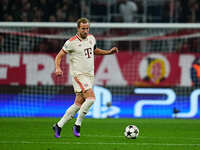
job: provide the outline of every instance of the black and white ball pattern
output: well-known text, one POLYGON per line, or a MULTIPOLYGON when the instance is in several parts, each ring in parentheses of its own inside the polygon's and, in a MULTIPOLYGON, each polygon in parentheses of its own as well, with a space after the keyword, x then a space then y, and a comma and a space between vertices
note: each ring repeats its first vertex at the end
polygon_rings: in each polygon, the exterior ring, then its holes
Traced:
POLYGON ((131 139, 136 139, 138 137, 139 133, 139 129, 134 125, 128 125, 125 129, 124 134, 126 138, 131 139))

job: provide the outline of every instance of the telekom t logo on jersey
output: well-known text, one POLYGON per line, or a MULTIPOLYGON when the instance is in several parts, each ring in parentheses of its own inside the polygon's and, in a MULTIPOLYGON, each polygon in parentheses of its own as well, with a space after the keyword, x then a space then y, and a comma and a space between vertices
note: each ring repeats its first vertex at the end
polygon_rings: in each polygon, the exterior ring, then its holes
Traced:
POLYGON ((90 48, 86 48, 88 49, 84 49, 85 55, 87 58, 91 58, 92 53, 92 49, 90 48))

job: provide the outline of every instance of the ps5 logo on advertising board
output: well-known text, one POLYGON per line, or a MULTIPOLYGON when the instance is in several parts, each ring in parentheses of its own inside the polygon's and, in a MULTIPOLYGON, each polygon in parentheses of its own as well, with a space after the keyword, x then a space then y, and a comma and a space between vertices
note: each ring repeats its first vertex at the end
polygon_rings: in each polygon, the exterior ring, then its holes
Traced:
POLYGON ((113 106, 112 103, 112 95, 110 91, 110 90, 107 89, 99 86, 94 86, 94 88, 93 88, 96 98, 96 100, 94 104, 90 110, 87 116, 89 116, 95 118, 108 118, 112 117, 113 118, 117 118, 119 113, 120 113, 120 108, 116 106, 113 106))
MULTIPOLYGON (((136 103, 134 106, 134 114, 132 114, 136 117, 143 117, 143 114, 142 114, 144 110, 144 106, 158 106, 163 105, 167 106, 172 104, 174 103, 176 99, 176 95, 173 89, 167 89, 169 88, 164 89, 158 88, 137 88, 133 91, 137 94, 155 94, 159 95, 161 94, 166 95, 166 99, 164 100, 147 99, 143 99, 137 102, 136 103)), ((197 89, 193 91, 190 96, 190 108, 188 112, 180 112, 177 114, 176 115, 177 118, 190 118, 195 117, 195 116, 198 112, 198 98, 200 95, 200 89, 197 89)), ((174 114, 172 114, 172 117, 174 117, 174 114)))

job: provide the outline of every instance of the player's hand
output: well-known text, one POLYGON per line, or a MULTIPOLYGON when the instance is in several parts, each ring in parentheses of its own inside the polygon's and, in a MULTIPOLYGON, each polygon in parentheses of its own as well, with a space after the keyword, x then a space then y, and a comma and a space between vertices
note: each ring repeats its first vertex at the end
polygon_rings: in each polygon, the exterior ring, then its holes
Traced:
POLYGON ((63 72, 60 68, 56 68, 55 74, 57 75, 55 76, 63 76, 63 72))
POLYGON ((116 47, 114 47, 110 49, 110 54, 117 53, 118 53, 118 48, 116 47))

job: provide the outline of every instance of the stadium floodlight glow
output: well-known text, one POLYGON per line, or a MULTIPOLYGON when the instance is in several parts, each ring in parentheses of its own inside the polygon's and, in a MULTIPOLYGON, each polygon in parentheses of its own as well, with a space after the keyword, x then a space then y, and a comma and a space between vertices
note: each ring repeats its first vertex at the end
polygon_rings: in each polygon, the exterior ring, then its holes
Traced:
POLYGON ((198 112, 198 98, 200 95, 200 89, 197 89, 193 91, 190 96, 190 110, 189 112, 177 113, 176 116, 178 118, 191 118, 195 116, 198 112))
POLYGON ((143 106, 144 107, 146 105, 169 105, 173 103, 174 103, 175 99, 176 99, 176 95, 174 91, 171 89, 152 88, 137 88, 133 91, 137 94, 163 94, 167 96, 166 100, 161 100, 145 99, 141 100, 136 103, 134 107, 134 116, 137 117, 142 117, 143 106))

